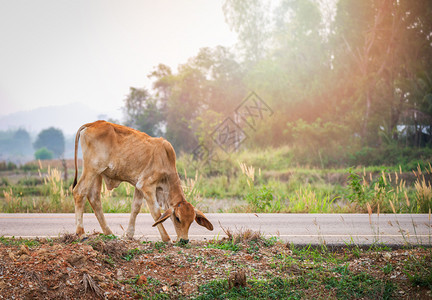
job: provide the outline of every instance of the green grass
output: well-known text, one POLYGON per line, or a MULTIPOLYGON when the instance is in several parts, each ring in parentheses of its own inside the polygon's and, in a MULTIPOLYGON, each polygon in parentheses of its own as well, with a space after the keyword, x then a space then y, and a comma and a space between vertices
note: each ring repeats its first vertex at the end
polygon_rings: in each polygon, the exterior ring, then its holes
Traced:
POLYGON ((29 247, 30 248, 36 247, 40 245, 40 243, 38 240, 34 239, 23 239, 21 238, 17 239, 13 237, 11 238, 7 238, 3 236, 1 236, 0 239, 0 244, 2 244, 6 246, 16 246, 25 245, 29 247))
POLYGON ((155 299, 153 300, 162 299, 171 299, 168 295, 163 293, 159 293, 158 290, 162 287, 162 283, 158 280, 152 277, 147 277, 147 282, 144 284, 139 284, 137 283, 140 276, 141 275, 137 275, 135 278, 129 279, 126 283, 130 284, 134 290, 137 296, 143 297, 141 298, 144 299, 155 299))
POLYGON ((215 280, 199 287, 199 294, 195 299, 205 300, 220 299, 302 299, 304 293, 296 287, 297 280, 290 280, 278 277, 274 277, 269 280, 249 280, 246 287, 235 287, 230 289, 227 280, 215 280))
MULTIPOLYGON (((379 208, 381 213, 393 213, 393 208, 396 213, 428 213, 432 205, 432 190, 430 180, 432 169, 427 162, 423 162, 412 169, 408 169, 411 164, 388 166, 372 166, 352 168, 318 168, 296 165, 293 161, 292 151, 288 146, 263 150, 247 151, 225 155, 221 161, 210 166, 194 163, 189 155, 180 156, 176 162, 187 200, 207 212, 294 213, 366 213, 368 203, 375 213, 379 208), (213 199, 225 199, 229 203, 216 209, 212 207, 213 199), (240 167, 240 163, 254 170, 251 174, 245 174, 240 167)), ((10 213, 74 212, 74 203, 71 190, 72 177, 65 183, 60 172, 56 169, 47 167, 31 173, 20 169, 15 170, 17 179, 10 179, 8 171, 0 172, 0 211, 10 213)), ((129 213, 135 189, 129 184, 123 183, 117 188, 109 192, 103 184, 101 199, 104 212, 115 213, 129 213)), ((91 207, 87 202, 84 212, 92 212, 91 207)), ((142 211, 148 212, 147 206, 143 204, 142 211)))
POLYGON ((430 252, 429 255, 425 257, 418 257, 410 256, 406 263, 404 268, 404 272, 412 283, 413 285, 418 286, 425 287, 432 291, 432 255, 430 252))
POLYGON ((340 299, 366 298, 385 299, 390 299, 396 288, 394 284, 388 281, 377 279, 364 272, 361 272, 357 274, 353 274, 348 270, 348 265, 335 267, 332 271, 338 275, 329 277, 324 280, 325 286, 328 289, 335 289, 337 298, 340 299))

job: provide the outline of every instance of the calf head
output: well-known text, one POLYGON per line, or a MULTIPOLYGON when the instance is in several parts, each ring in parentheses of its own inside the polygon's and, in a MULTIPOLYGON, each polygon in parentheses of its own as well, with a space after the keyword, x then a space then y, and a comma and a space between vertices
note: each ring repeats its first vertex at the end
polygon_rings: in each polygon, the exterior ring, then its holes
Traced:
POLYGON ((177 234, 177 242, 181 241, 188 242, 188 232, 191 224, 194 220, 200 225, 206 228, 211 231, 213 230, 213 226, 209 220, 205 216, 202 212, 195 208, 187 201, 184 200, 179 203, 165 211, 163 215, 153 224, 153 228, 154 227, 171 217, 177 234))

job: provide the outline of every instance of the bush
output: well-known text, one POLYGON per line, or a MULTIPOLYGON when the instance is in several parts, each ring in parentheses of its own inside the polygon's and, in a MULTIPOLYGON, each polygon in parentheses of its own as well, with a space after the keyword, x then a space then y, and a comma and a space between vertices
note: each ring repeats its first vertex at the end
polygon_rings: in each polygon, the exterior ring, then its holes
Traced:
POLYGON ((401 166, 403 171, 408 171, 415 170, 419 164, 423 168, 427 167, 429 162, 432 160, 432 148, 425 148, 399 147, 396 145, 384 145, 376 148, 368 147, 364 147, 357 151, 350 154, 349 163, 351 165, 374 166, 386 165, 389 166, 401 166))
POLYGON ((53 159, 54 155, 54 153, 46 148, 47 147, 42 147, 36 151, 34 155, 35 155, 35 159, 46 160, 53 159))
POLYGON ((17 165, 12 162, 7 162, 3 161, 1 162, 0 163, 0 171, 8 171, 12 170, 17 169, 17 165))

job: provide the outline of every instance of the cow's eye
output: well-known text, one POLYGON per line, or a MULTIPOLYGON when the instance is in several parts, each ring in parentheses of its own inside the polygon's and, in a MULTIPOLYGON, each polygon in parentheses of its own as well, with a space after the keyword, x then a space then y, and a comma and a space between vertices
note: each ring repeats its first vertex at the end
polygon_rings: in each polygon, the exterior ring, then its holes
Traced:
POLYGON ((175 217, 176 221, 180 223, 180 219, 176 216, 175 217))

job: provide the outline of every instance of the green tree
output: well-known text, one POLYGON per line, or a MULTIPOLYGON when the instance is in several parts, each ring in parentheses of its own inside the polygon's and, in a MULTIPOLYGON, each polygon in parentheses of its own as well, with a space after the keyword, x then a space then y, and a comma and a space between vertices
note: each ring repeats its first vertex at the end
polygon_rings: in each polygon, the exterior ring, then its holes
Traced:
POLYGON ((164 113, 165 135, 177 150, 190 151, 194 149, 198 143, 208 138, 208 134, 212 132, 219 122, 231 114, 246 94, 243 82, 243 72, 233 53, 224 47, 219 46, 214 48, 202 48, 197 55, 189 59, 187 63, 181 65, 175 74, 168 66, 160 65, 148 76, 154 80, 153 87, 160 106, 164 113))
POLYGON ((338 2, 334 30, 333 41, 338 41, 331 46, 339 51, 335 55, 334 65, 339 74, 339 78, 352 87, 350 98, 357 113, 362 115, 361 126, 356 126, 363 139, 363 143, 373 146, 382 142, 382 138, 385 134, 387 140, 397 141, 398 137, 397 125, 411 123, 418 128, 417 123, 431 118, 422 118, 415 120, 416 116, 427 114, 422 108, 429 85, 424 79, 431 68, 432 50, 430 39, 432 28, 432 3, 426 0, 418 1, 371 0, 365 1, 342 0, 338 2), (410 121, 406 120, 407 115, 411 115, 410 121))
POLYGON ((53 159, 54 157, 54 153, 46 148, 47 147, 43 147, 39 149, 34 153, 35 159, 46 160, 53 159))
POLYGON ((19 129, 14 133, 13 138, 14 142, 18 151, 25 155, 30 154, 31 156, 32 150, 31 139, 29 133, 25 130, 23 129, 19 129))
POLYGON ((53 127, 49 128, 41 131, 38 135, 36 140, 32 146, 37 150, 41 148, 45 147, 54 154, 55 159, 63 155, 65 148, 65 143, 64 136, 61 130, 53 127))
POLYGON ((156 99, 151 97, 149 93, 146 89, 140 89, 131 87, 130 92, 125 101, 124 113, 126 117, 125 124, 126 125, 146 133, 152 136, 159 136, 162 134, 161 129, 163 118, 163 114, 158 106, 158 103, 156 99))
POLYGON ((265 55, 269 41, 270 21, 269 17, 270 5, 270 1, 250 0, 226 0, 223 6, 223 9, 226 21, 232 30, 238 33, 240 47, 243 51, 245 61, 249 63, 255 63, 260 61, 265 55))

